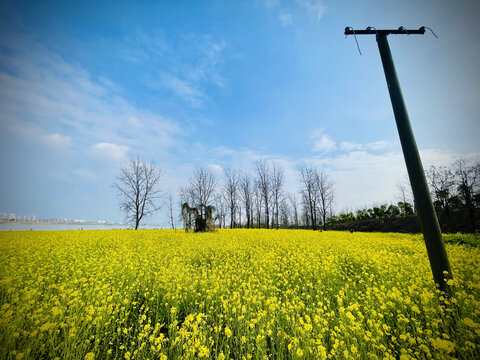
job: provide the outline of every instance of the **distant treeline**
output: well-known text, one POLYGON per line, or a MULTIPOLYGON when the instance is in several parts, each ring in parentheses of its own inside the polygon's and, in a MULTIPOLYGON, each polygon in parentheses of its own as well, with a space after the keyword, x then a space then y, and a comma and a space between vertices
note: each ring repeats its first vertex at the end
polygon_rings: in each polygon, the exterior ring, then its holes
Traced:
MULTIPOLYGON (((336 220, 332 219, 327 225, 327 229, 332 230, 348 230, 368 232, 388 232, 411 233, 421 233, 420 223, 415 213, 414 215, 378 218, 379 219, 372 218, 348 220, 336 220)), ((441 210, 437 210, 438 219, 443 233, 472 233, 470 221, 468 212, 463 209, 458 209, 447 220, 441 210), (455 225, 451 226, 452 221, 455 225)), ((480 216, 480 211, 477 207, 476 212, 477 219, 480 216)))
MULTIPOLYGON (((479 228, 478 220, 480 216, 480 170, 479 161, 468 163, 464 160, 459 160, 451 167, 438 167, 432 166, 426 173, 433 201, 441 228, 443 233, 471 233, 478 232, 479 228)), ((338 230, 373 231, 387 231, 415 233, 421 231, 420 224, 416 216, 414 203, 409 202, 406 198, 411 197, 406 190, 406 186, 400 185, 400 191, 403 201, 389 205, 385 204, 371 208, 358 210, 355 214, 352 212, 339 214, 330 218, 328 224, 328 228, 338 230)))
MULTIPOLYGON (((223 172, 223 177, 208 168, 197 168, 190 179, 188 185, 180 190, 180 196, 182 212, 180 220, 185 229, 202 229, 198 224, 213 224, 207 228, 215 227, 224 228, 297 228, 326 229, 326 224, 333 213, 332 208, 334 197, 334 186, 328 175, 324 170, 302 165, 298 166, 298 181, 300 188, 298 193, 290 193, 285 190, 284 170, 279 163, 260 160, 253 163, 253 171, 248 173, 228 167, 223 172)), ((170 195, 168 203, 170 214, 174 214, 173 203, 170 195)), ((170 215, 172 229, 174 226, 174 216, 170 215)))

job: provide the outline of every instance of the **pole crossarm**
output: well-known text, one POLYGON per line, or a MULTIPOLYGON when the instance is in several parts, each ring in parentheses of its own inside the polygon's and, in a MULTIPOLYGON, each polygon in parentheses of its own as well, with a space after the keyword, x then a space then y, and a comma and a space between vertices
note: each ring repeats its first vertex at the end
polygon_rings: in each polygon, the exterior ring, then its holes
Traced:
POLYGON ((406 35, 415 34, 424 35, 426 27, 423 26, 416 30, 414 29, 409 30, 402 26, 397 29, 386 29, 378 30, 372 27, 368 27, 364 30, 355 30, 350 27, 346 27, 344 34, 347 35, 369 35, 386 36, 390 34, 399 34, 406 35))

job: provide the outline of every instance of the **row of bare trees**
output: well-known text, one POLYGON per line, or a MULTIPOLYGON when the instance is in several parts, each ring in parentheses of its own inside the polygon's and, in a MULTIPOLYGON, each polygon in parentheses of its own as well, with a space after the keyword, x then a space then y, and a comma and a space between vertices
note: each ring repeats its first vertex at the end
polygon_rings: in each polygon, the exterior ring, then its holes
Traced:
MULTIPOLYGON (((187 204, 189 209, 200 209, 200 217, 205 218, 201 210, 213 205, 215 212, 214 219, 216 226, 221 227, 237 228, 242 227, 251 228, 310 227, 315 230, 321 226, 325 227, 328 215, 332 211, 333 195, 333 185, 326 173, 312 167, 300 166, 299 171, 299 179, 302 190, 298 194, 285 191, 285 182, 284 169, 276 162, 269 162, 265 160, 258 160, 253 164, 251 173, 245 173, 230 167, 224 168, 222 176, 207 168, 199 168, 195 169, 186 187, 180 189, 180 198, 182 205, 187 204), (308 172, 309 178, 304 177, 308 172)), ((183 226, 188 229, 187 218, 182 216, 183 226)), ((172 202, 168 213, 172 213, 172 202)))
POLYGON ((253 228, 307 227, 315 230, 321 226, 325 229, 328 215, 332 215, 333 193, 333 184, 326 173, 316 168, 303 165, 299 167, 298 174, 300 189, 298 193, 285 192, 285 181, 284 170, 279 163, 260 160, 254 162, 252 173, 245 173, 230 167, 225 168, 222 176, 208 168, 199 168, 195 169, 186 186, 180 189, 180 212, 170 190, 167 194, 165 201, 161 202, 162 193, 160 187, 161 172, 153 165, 137 156, 131 158, 127 166, 122 167, 114 187, 117 191, 121 209, 125 212, 127 221, 137 229, 144 218, 160 209, 161 205, 167 205, 169 222, 172 228, 176 228, 178 217, 186 230, 193 228, 198 231, 205 231, 214 226, 236 228, 240 227, 253 228))

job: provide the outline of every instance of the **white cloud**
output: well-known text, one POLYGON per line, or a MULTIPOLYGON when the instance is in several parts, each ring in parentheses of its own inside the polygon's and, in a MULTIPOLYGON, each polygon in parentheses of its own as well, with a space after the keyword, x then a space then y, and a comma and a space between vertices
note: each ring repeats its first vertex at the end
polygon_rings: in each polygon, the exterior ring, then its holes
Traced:
POLYGON ((226 44, 223 40, 214 39, 208 35, 190 34, 172 35, 159 31, 152 34, 139 32, 126 40, 127 50, 123 51, 123 57, 128 60, 142 65, 143 80, 145 84, 155 90, 169 89, 175 95, 186 101, 193 107, 200 107, 206 99, 205 88, 211 84, 221 88, 225 87, 225 80, 221 75, 221 69, 223 62, 223 54, 226 44), (157 69, 163 69, 159 73, 157 69))
POLYGON ((183 99, 188 102, 194 107, 198 107, 203 104, 203 100, 205 96, 202 92, 195 88, 193 84, 179 78, 170 74, 162 74, 162 85, 168 88, 183 99))
POLYGON ((21 41, 0 39, 0 47, 4 50, 0 54, 0 61, 4 67, 0 71, 0 127, 10 134, 28 139, 36 139, 42 143, 57 146, 69 146, 74 144, 77 148, 86 149, 97 143, 106 142, 128 146, 138 153, 144 153, 153 149, 160 153, 171 147, 177 146, 185 133, 177 122, 164 117, 160 114, 139 107, 124 97, 121 89, 115 84, 104 78, 95 79, 85 70, 78 66, 68 63, 55 53, 39 45, 29 38, 21 41))
POLYGON ((128 122, 131 126, 135 128, 139 128, 143 126, 141 121, 136 117, 134 116, 132 116, 128 118, 128 122))
POLYGON ((374 142, 373 142, 366 144, 366 147, 372 150, 380 150, 385 149, 388 144, 386 141, 376 141, 374 142))
POLYGON ((12 123, 8 121, 2 121, 0 124, 0 129, 6 132, 22 138, 28 142, 34 141, 52 148, 69 148, 72 144, 72 140, 70 136, 63 135, 56 133, 48 134, 42 129, 37 126, 33 125, 27 125, 20 121, 17 123, 12 123))
POLYGON ((272 7, 278 6, 279 3, 278 0, 265 0, 265 6, 268 8, 274 8, 272 7))
POLYGON ((121 163, 126 157, 129 150, 129 147, 106 142, 102 142, 92 146, 91 149, 92 154, 100 158, 101 158, 118 163, 121 163))
POLYGON ((376 151, 383 150, 387 149, 387 148, 389 144, 387 141, 381 140, 379 141, 371 142, 366 144, 362 144, 353 142, 345 141, 340 143, 340 149, 344 151, 351 152, 349 151, 367 150, 371 150, 376 151))
POLYGON ((316 152, 320 152, 327 153, 332 151, 336 149, 336 143, 327 135, 322 135, 319 139, 315 140, 313 149, 312 150, 316 152))
MULTIPOLYGON (((182 178, 187 178, 193 170, 193 163, 197 166, 206 166, 220 174, 222 167, 229 166, 255 176, 253 164, 256 160, 263 159, 271 163, 275 161, 284 169, 285 191, 291 193, 298 194, 300 186, 297 168, 301 162, 325 170, 334 182, 335 190, 335 211, 340 211, 347 208, 352 210, 378 203, 398 201, 397 196, 398 192, 397 183, 399 179, 404 179, 407 175, 404 158, 400 150, 384 153, 373 153, 366 150, 335 154, 319 157, 309 157, 296 161, 277 154, 266 154, 247 149, 236 149, 221 147, 211 149, 199 144, 195 149, 197 156, 192 163, 191 167, 184 164, 180 169, 168 169, 173 173, 171 183, 173 188, 178 185, 179 173, 184 174, 182 178)), ((461 154, 451 151, 432 149, 420 150, 421 159, 426 170, 432 165, 443 166, 451 165, 458 157, 474 158, 480 154, 461 154)), ((318 130, 313 133, 321 138, 322 130, 318 130)))
POLYGON ((312 149, 312 151, 323 153, 328 153, 336 149, 337 148, 336 143, 331 137, 325 134, 322 134, 322 129, 317 129, 312 132, 311 136, 314 140, 314 145, 312 149))
MULTIPOLYGON (((215 161, 216 166, 229 166, 254 175, 253 163, 257 160, 264 159, 271 163, 273 161, 277 162, 285 171, 285 191, 292 193, 297 193, 299 189, 298 174, 297 167, 299 163, 305 163, 325 170, 334 182, 336 196, 334 208, 338 211, 347 208, 354 210, 366 206, 370 206, 375 203, 392 202, 399 201, 396 197, 398 192, 397 182, 406 178, 407 174, 404 158, 400 150, 384 153, 372 153, 365 150, 339 154, 327 157, 323 156, 319 158, 313 157, 305 158, 300 161, 296 161, 274 154, 263 154, 246 149, 240 150, 228 149, 223 147, 209 150, 204 153, 210 161, 215 161)), ((435 149, 420 150, 421 159, 426 170, 432 165, 443 166, 449 166, 459 157, 472 158, 478 157, 480 154, 460 154, 455 152, 435 149)), ((318 130, 316 134, 322 136, 318 130)))
MULTIPOLYGON (((278 163, 284 171, 285 192, 298 194, 300 188, 298 172, 298 164, 303 163, 324 169, 333 181, 335 190, 335 200, 334 211, 341 211, 345 209, 355 210, 372 204, 396 202, 398 193, 397 182, 406 178, 407 174, 403 155, 400 150, 384 153, 372 152, 364 146, 364 150, 319 157, 309 157, 296 161, 277 154, 269 154, 261 153, 248 149, 235 149, 223 147, 209 148, 199 144, 194 153, 200 152, 201 156, 192 160, 191 165, 183 164, 167 170, 171 173, 169 183, 173 188, 178 188, 180 179, 189 177, 195 166, 207 166, 221 176, 221 169, 227 166, 255 176, 254 161, 261 159, 278 163)), ((425 170, 433 164, 440 166, 447 166, 453 163, 458 157, 474 158, 480 154, 461 154, 451 151, 432 149, 420 151, 425 170)), ((321 129, 314 132, 317 137, 322 135, 321 129)))
POLYGON ((297 0, 297 3, 302 7, 310 14, 314 17, 316 21, 319 21, 325 12, 325 8, 322 0, 297 0))
POLYGON ((283 27, 287 26, 292 25, 292 15, 289 13, 280 12, 279 15, 279 19, 283 27))
MULTIPOLYGON (((306 159, 305 162, 313 164, 319 167, 325 168, 335 182, 337 210, 347 207, 354 208, 371 205, 376 202, 391 202, 396 201, 397 187, 398 180, 404 179, 407 174, 403 154, 399 151, 378 154, 365 151, 354 151, 327 158, 323 157, 318 159, 306 159)), ((420 150, 424 169, 428 169, 431 165, 448 166, 461 156, 472 158, 476 154, 460 154, 450 151, 432 149, 420 150)))
POLYGON ((42 142, 50 146, 61 147, 68 147, 72 144, 71 137, 69 136, 64 136, 60 134, 56 133, 52 134, 50 134, 41 136, 40 138, 42 142))
POLYGON ((121 54, 126 60, 138 63, 144 63, 153 59, 162 59, 170 57, 174 54, 173 45, 166 35, 164 31, 160 30, 157 30, 152 33, 146 33, 142 31, 138 31, 128 36, 122 44, 121 50, 121 54))
POLYGON ((344 151, 346 151, 359 150, 363 148, 363 146, 362 144, 351 142, 345 141, 340 143, 340 149, 344 151))
POLYGON ((222 176, 221 175, 223 172, 223 170, 221 166, 217 164, 209 164, 208 167, 211 170, 218 176, 222 176))

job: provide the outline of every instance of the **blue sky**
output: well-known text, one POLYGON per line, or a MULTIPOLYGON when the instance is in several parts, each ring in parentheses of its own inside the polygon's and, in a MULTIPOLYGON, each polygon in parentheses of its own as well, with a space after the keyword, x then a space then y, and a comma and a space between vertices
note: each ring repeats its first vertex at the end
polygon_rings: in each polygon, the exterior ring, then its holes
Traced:
MULTIPOLYGON (((474 31, 479 7, 477 1, 321 1, 317 0, 173 1, 99 1, 95 2, 35 1, 0 1, 0 212, 12 212, 40 217, 122 221, 112 184, 119 169, 130 154, 138 154, 162 168, 164 189, 175 193, 186 181, 196 166, 207 166, 219 172, 228 165, 251 172, 251 163, 259 158, 276 161, 285 168, 288 191, 297 191, 296 167, 302 162, 324 168, 336 183, 336 210, 352 209, 377 203, 396 200, 396 182, 407 176, 379 55, 374 37, 357 37, 363 55, 358 54, 354 38, 342 35, 345 26, 386 28, 430 26, 439 35, 388 37, 424 166, 449 164, 458 157, 479 156, 480 42, 474 31)), ((160 213, 149 221, 163 224, 164 213, 160 213)))

